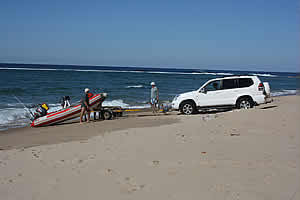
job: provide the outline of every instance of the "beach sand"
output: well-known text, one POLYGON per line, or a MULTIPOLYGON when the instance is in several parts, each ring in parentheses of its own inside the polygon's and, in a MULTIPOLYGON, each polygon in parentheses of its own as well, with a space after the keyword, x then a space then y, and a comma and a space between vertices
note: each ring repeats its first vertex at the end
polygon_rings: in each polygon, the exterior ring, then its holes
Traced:
POLYGON ((98 121, 85 124, 72 123, 41 128, 31 128, 11 129, 0 133, 0 199, 73 199, 181 199, 218 199, 239 200, 281 199, 293 200, 300 199, 300 122, 300 96, 276 97, 272 103, 259 106, 249 110, 235 110, 227 112, 198 114, 189 116, 179 115, 174 111, 168 115, 151 116, 151 113, 140 113, 136 115, 109 121, 98 121))

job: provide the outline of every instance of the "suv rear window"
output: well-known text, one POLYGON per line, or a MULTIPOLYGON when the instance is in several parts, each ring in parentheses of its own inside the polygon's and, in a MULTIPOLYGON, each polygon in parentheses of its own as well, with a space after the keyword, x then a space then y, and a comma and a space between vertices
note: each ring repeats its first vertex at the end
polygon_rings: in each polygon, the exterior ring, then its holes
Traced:
POLYGON ((237 84, 236 79, 225 79, 221 82, 223 83, 222 88, 223 89, 232 89, 237 88, 237 84))
POLYGON ((248 87, 254 84, 253 80, 250 78, 240 78, 239 80, 238 78, 239 88, 248 87))

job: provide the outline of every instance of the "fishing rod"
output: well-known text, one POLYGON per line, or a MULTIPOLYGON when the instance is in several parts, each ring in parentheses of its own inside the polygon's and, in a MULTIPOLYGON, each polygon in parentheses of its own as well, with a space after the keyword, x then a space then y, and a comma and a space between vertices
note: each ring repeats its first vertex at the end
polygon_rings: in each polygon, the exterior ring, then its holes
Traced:
POLYGON ((30 118, 31 122, 33 118, 34 120, 34 116, 33 113, 29 110, 31 109, 28 109, 25 105, 17 96, 13 95, 18 102, 22 104, 25 110, 30 114, 32 118, 30 118))

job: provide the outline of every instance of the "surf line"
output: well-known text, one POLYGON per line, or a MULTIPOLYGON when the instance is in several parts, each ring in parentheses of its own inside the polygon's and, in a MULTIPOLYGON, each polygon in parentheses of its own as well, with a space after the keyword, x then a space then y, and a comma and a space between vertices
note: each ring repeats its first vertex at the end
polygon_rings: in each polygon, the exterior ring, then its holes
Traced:
POLYGON ((34 120, 34 115, 33 114, 25 105, 17 96, 13 95, 16 100, 23 105, 24 109, 29 113, 31 117, 30 120, 32 121, 33 118, 34 120))

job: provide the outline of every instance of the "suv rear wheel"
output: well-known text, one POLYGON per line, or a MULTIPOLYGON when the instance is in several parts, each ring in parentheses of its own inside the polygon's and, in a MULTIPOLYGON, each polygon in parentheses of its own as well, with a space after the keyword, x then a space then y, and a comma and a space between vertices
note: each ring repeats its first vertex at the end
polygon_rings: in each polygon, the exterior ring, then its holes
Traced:
POLYGON ((240 98, 237 102, 237 108, 240 109, 249 109, 253 107, 254 105, 253 100, 251 98, 247 97, 242 97, 244 98, 240 98))
POLYGON ((196 107, 194 103, 190 101, 185 101, 187 102, 183 102, 180 108, 181 113, 188 115, 195 113, 196 109, 196 107))

